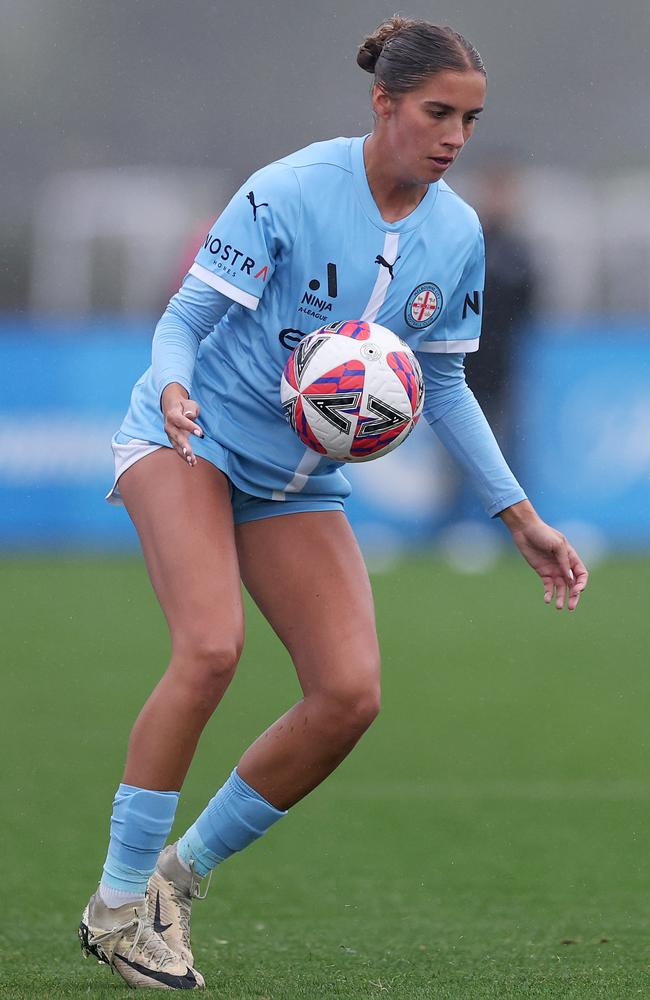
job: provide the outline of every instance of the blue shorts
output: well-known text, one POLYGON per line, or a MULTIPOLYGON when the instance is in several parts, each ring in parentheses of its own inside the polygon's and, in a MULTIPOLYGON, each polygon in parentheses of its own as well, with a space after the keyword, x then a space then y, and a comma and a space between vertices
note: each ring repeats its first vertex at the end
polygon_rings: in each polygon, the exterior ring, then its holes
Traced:
MULTIPOLYGON (((318 499, 296 494, 295 499, 273 500, 255 496, 239 489, 232 481, 228 479, 235 524, 264 519, 270 517, 312 511, 344 510, 344 498, 318 499)), ((117 432, 112 439, 112 446, 115 462, 115 473, 113 485, 105 499, 110 503, 116 505, 123 505, 118 484, 119 477, 132 465, 140 459, 162 447, 171 447, 140 439, 130 437, 121 432, 117 432)), ((193 442, 197 454, 203 451, 202 457, 209 461, 226 475, 225 449, 219 448, 224 451, 224 460, 219 462, 214 453, 215 449, 210 449, 210 454, 201 449, 199 444, 193 442)))

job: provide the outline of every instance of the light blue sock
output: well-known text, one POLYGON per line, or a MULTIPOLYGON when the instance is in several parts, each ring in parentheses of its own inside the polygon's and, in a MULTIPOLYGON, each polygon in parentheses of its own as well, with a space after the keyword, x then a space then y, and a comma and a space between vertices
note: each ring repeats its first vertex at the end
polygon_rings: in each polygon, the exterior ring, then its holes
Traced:
POLYGON ((120 783, 114 800, 111 821, 111 833, 107 857, 104 865, 101 886, 116 895, 122 893, 130 897, 144 895, 148 879, 155 869, 158 856, 171 830, 180 793, 174 791, 166 792, 150 790, 120 783))
POLYGON ((180 839, 177 849, 180 859, 188 866, 192 863, 197 874, 202 877, 227 858, 246 847, 265 833, 268 828, 285 815, 286 811, 278 810, 245 782, 234 769, 226 782, 209 803, 196 821, 180 839))

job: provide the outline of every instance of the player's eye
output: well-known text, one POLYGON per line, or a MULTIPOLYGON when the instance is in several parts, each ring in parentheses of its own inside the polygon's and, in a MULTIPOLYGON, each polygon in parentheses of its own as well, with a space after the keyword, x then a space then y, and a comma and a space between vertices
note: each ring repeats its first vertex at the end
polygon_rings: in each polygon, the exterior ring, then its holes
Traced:
POLYGON ((447 113, 443 110, 439 110, 431 109, 429 112, 430 116, 437 119, 441 119, 445 117, 447 113))
POLYGON ((481 119, 480 118, 479 114, 471 114, 466 116, 466 122, 473 122, 471 123, 477 122, 481 119))

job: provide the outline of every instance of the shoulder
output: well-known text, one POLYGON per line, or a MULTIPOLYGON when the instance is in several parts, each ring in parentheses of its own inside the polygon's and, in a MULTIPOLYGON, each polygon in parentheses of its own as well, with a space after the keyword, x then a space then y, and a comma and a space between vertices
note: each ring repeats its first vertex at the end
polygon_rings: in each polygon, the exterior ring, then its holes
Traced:
POLYGON ((482 229, 478 215, 475 210, 456 193, 444 180, 438 182, 439 187, 437 208, 444 216, 446 222, 453 226, 455 231, 460 233, 472 247, 478 242, 482 248, 483 242, 482 229))
POLYGON ((316 189, 325 182, 332 181, 337 174, 341 176, 352 173, 350 154, 351 138, 336 138, 314 143, 300 150, 284 156, 257 170, 242 187, 248 187, 255 198, 258 190, 266 196, 274 196, 281 199, 279 203, 285 205, 294 201, 299 201, 304 193, 316 189))
POLYGON ((303 196, 315 195, 321 200, 324 189, 331 188, 341 182, 346 182, 352 178, 351 144, 353 139, 341 137, 317 142, 282 158, 273 165, 279 169, 291 171, 303 196))
POLYGON ((339 137, 313 143, 306 147, 280 159, 277 162, 288 166, 301 173, 309 168, 336 169, 351 172, 350 150, 352 138, 339 137))
MULTIPOLYGON (((285 161, 279 160, 270 163, 258 169, 245 181, 240 190, 248 189, 251 195, 255 195, 258 190, 266 195, 273 193, 279 194, 285 197, 299 194, 299 187, 294 170, 285 161)), ((251 199, 247 193, 247 198, 251 199)))

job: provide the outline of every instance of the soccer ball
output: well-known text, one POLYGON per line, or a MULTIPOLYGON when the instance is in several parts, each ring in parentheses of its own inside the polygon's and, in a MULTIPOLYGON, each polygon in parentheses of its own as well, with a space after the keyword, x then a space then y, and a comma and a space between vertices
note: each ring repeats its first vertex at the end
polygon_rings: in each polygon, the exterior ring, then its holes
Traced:
POLYGON ((387 454, 406 439, 421 415, 424 399, 424 387, 421 369, 411 349, 391 331, 378 324, 359 321, 346 321, 327 325, 304 337, 288 359, 281 379, 281 402, 291 427, 305 445, 337 462, 365 462, 387 454))

